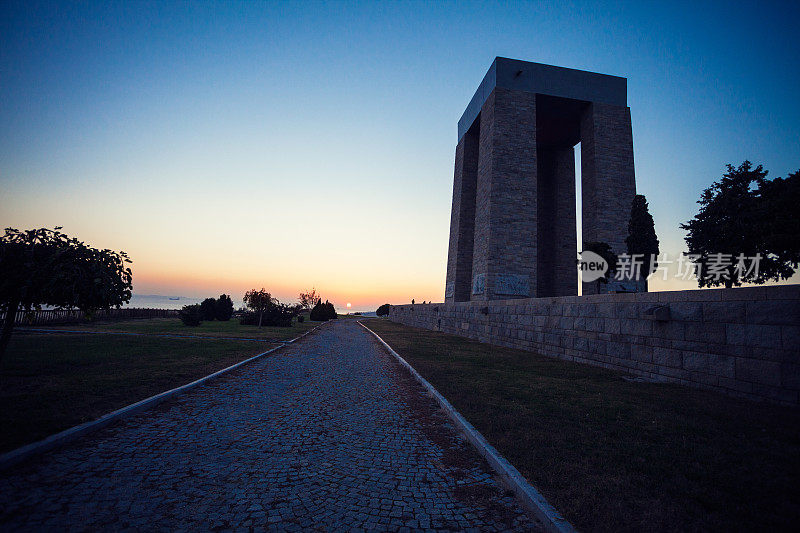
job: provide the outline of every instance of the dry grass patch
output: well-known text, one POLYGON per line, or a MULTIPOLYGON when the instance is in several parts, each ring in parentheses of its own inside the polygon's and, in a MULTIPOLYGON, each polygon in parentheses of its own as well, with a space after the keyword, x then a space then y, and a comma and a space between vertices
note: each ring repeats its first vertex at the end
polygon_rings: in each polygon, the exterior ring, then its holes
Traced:
POLYGON ((166 390, 182 385, 274 347, 268 343, 226 340, 198 339, 178 339, 158 337, 70 334, 25 334, 17 332, 13 336, 0 368, 0 452, 7 451, 84 422, 95 419, 109 412, 166 390))
POLYGON ((626 381, 621 373, 541 356, 530 352, 492 346, 454 336, 406 326, 379 319, 364 321, 423 375, 580 530, 591 531, 791 529, 800 519, 800 497, 797 488, 800 477, 800 410, 731 398, 720 394, 673 385, 626 381))
POLYGON ((116 333, 132 333, 170 335, 189 335, 219 337, 248 338, 279 341, 292 339, 322 323, 310 321, 306 317, 305 321, 301 323, 294 319, 291 327, 260 327, 249 325, 241 325, 236 318, 226 321, 205 321, 195 327, 186 326, 177 318, 136 319, 128 320, 52 326, 36 326, 37 328, 76 331, 96 331, 116 333))

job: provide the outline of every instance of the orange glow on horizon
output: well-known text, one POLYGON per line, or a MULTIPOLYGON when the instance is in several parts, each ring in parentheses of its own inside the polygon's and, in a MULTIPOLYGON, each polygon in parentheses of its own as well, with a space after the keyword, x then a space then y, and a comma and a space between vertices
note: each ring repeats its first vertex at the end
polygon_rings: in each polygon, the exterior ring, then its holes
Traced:
POLYGON ((292 304, 298 301, 300 292, 315 287, 324 300, 329 300, 336 308, 361 311, 371 311, 385 303, 395 304, 410 303, 411 299, 433 301, 443 301, 443 278, 439 284, 434 281, 421 286, 418 280, 402 279, 392 276, 387 279, 369 272, 350 272, 347 276, 326 274, 306 283, 296 277, 290 281, 281 276, 261 275, 226 275, 222 272, 208 273, 195 272, 179 274, 173 271, 169 272, 141 261, 133 265, 134 281, 134 294, 153 294, 195 297, 201 298, 223 294, 230 294, 238 306, 246 290, 264 287, 283 303, 292 304))

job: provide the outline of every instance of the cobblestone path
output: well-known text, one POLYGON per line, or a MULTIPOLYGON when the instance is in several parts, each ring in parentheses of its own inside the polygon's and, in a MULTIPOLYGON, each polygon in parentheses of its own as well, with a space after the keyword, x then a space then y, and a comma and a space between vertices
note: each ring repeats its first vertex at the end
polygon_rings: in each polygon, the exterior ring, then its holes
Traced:
POLYGON ((324 326, 297 343, 145 413, 130 418, 64 448, 0 473, 0 530, 182 530, 417 530, 530 530, 538 527, 498 485, 486 464, 454 431, 436 405, 365 329, 350 320, 341 320, 324 326))

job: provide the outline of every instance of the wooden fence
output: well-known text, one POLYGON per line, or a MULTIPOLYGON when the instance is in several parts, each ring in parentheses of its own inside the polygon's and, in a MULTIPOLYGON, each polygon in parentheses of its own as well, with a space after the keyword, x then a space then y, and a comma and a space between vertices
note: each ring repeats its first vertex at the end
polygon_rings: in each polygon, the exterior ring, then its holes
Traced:
MULTIPOLYGON (((77 323, 86 321, 84 313, 78 310, 45 310, 28 312, 21 310, 16 313, 15 325, 24 326, 32 326, 77 323)), ((93 320, 97 321, 135 319, 160 318, 172 318, 178 316, 178 310, 141 308, 121 308, 117 309, 98 310, 94 313, 93 320)), ((5 320, 5 313, 0 313, 0 319, 5 320)))

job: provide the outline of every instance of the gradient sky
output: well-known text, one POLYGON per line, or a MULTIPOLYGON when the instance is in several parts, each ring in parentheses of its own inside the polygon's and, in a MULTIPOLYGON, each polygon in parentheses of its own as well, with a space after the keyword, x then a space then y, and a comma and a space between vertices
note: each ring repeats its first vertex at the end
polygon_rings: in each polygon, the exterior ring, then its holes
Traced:
MULTIPOLYGON (((800 168, 800 9, 797 2, 586 3, 582 2, 437 3, 381 2, 234 3, 105 2, 65 4, 3 1, 0 33, 0 224, 20 228, 64 226, 64 231, 95 246, 127 251, 134 260, 134 293, 204 296, 226 292, 239 299, 247 288, 265 286, 282 300, 293 301, 300 290, 314 286, 339 307, 351 301, 355 309, 374 309, 377 304, 443 299, 457 122, 495 55, 626 76, 633 124, 637 190, 648 197, 663 251, 677 255, 686 248, 678 224, 692 217, 701 191, 721 176, 725 164, 750 159, 780 177, 800 168)), ((654 288, 692 288, 696 284, 670 282, 654 288)))

